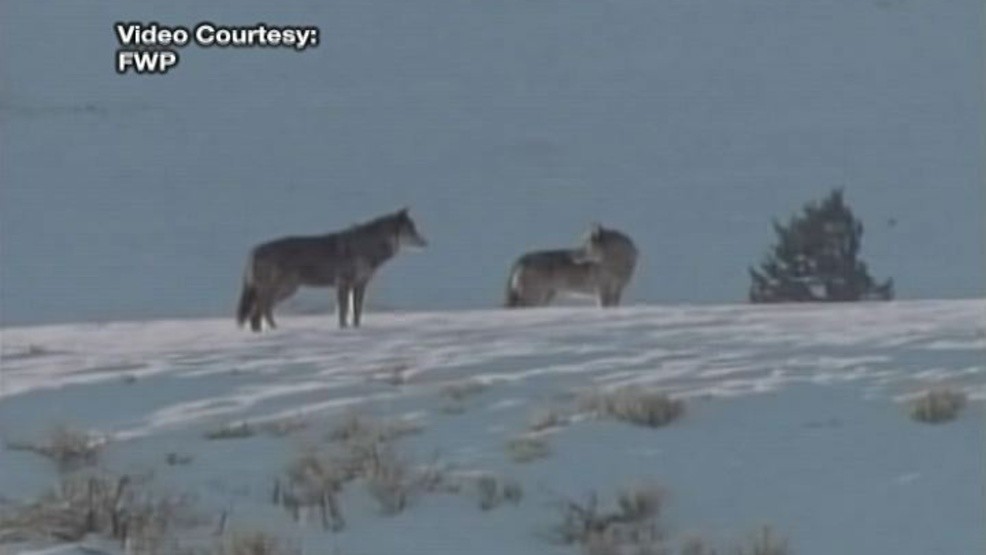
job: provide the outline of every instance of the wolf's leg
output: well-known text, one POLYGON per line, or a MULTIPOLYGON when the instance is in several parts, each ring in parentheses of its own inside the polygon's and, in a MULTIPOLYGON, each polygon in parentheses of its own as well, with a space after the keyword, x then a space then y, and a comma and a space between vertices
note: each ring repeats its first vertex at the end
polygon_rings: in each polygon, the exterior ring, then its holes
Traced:
POLYGON ((273 310, 276 305, 290 297, 298 290, 298 284, 291 282, 287 282, 280 285, 276 292, 269 297, 264 304, 264 318, 271 329, 275 329, 277 326, 273 316, 273 310))
POLYGON ((258 304, 255 304, 253 308, 252 312, 250 316, 250 325, 251 331, 260 333, 262 330, 262 312, 260 309, 258 304))
POLYGON ((244 318, 249 322, 249 327, 252 332, 258 332, 262 331, 262 313, 261 306, 263 294, 263 288, 255 285, 253 292, 252 299, 244 318))
POLYGON ((604 307, 611 307, 619 305, 621 292, 618 288, 604 288, 600 290, 599 297, 599 306, 604 307))
POLYGON ((359 327, 361 322, 361 318, 366 288, 369 282, 362 282, 356 284, 353 289, 353 295, 352 299, 353 307, 353 327, 359 327))
POLYGON ((622 288, 615 288, 612 293, 612 306, 617 306, 621 304, 622 288))
POLYGON ((529 291, 527 291, 520 287, 515 287, 511 284, 508 288, 504 305, 509 308, 518 308, 527 307, 532 305, 532 297, 529 291))
POLYGON ((340 328, 346 328, 349 309, 349 305, 351 288, 348 284, 338 283, 336 291, 337 303, 338 319, 340 328))
POLYGON ((258 293, 251 318, 251 329, 258 332, 263 330, 263 323, 266 322, 268 328, 272 329, 276 327, 271 313, 273 305, 273 294, 268 288, 258 293))

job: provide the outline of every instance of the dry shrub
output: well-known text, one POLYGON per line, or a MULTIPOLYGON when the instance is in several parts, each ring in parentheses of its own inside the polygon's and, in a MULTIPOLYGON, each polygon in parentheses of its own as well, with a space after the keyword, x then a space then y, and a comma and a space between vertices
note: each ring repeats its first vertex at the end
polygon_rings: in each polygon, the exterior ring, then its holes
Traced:
POLYGON ((551 456, 551 450, 550 445, 545 437, 533 435, 524 435, 507 440, 506 449, 512 460, 519 463, 525 463, 551 456))
POLYGON ((514 480, 506 480, 501 487, 501 495, 504 500, 514 505, 519 504, 523 498, 524 495, 523 488, 520 483, 514 480))
POLYGON ((630 522, 637 522, 658 517, 665 497, 663 490, 657 486, 651 485, 643 485, 621 491, 617 497, 618 512, 622 520, 630 522))
POLYGON ((378 503, 383 513, 388 515, 400 513, 406 508, 412 495, 417 491, 414 476, 407 462, 393 454, 389 454, 379 460, 366 475, 366 486, 369 493, 378 503))
POLYGON ((276 437, 283 437, 306 428, 309 424, 300 418, 292 417, 253 423, 247 421, 228 423, 216 429, 205 432, 204 437, 209 440, 247 439, 261 433, 276 437))
POLYGON ((242 439, 256 436, 257 430, 249 422, 243 422, 227 424, 214 430, 207 431, 204 435, 205 439, 212 440, 242 439))
POLYGON ((275 504, 283 505, 296 520, 301 520, 301 509, 318 508, 324 529, 340 530, 346 525, 336 498, 338 494, 349 482, 361 481, 384 514, 391 515, 403 512, 418 493, 437 491, 443 487, 444 473, 437 465, 419 467, 398 453, 392 439, 407 433, 410 428, 370 425, 363 419, 354 419, 345 423, 332 434, 337 442, 331 452, 306 451, 289 464, 285 476, 275 482, 272 498, 275 504))
POLYGON ((553 408, 549 408, 540 411, 534 414, 531 418, 528 425, 528 429, 533 432, 539 432, 564 426, 569 423, 569 417, 559 409, 553 408))
POLYGON ((256 427, 263 433, 276 437, 283 437, 308 428, 308 422, 298 417, 292 417, 290 418, 282 418, 261 423, 256 427))
POLYGON ((500 479, 495 476, 487 474, 483 474, 475 478, 475 485, 478 498, 478 502, 480 510, 487 511, 495 508, 506 502, 516 505, 519 504, 523 497, 523 489, 520 483, 514 480, 508 479, 500 479))
POLYGON ((469 379, 447 384, 443 386, 440 392, 441 396, 452 401, 458 402, 462 402, 485 391, 488 387, 487 383, 474 379, 469 379))
POLYGON ((361 479, 371 497, 377 502, 383 514, 392 515, 403 512, 413 501, 419 494, 448 491, 454 487, 448 483, 446 471, 435 461, 427 465, 419 465, 409 458, 398 453, 392 441, 357 441, 348 443, 344 458, 353 478, 361 479))
POLYGON ((380 420, 353 412, 349 414, 327 434, 327 440, 337 442, 347 442, 390 441, 421 432, 422 426, 416 422, 404 419, 380 420))
POLYGON ((95 466, 107 441, 105 437, 85 431, 65 426, 58 426, 53 429, 44 443, 18 442, 8 442, 7 447, 12 450, 17 450, 31 452, 42 456, 54 462, 60 472, 70 472, 84 467, 95 466))
POLYGON ((672 555, 672 552, 668 546, 659 540, 651 541, 627 542, 615 534, 594 535, 582 548, 585 555, 672 555))
POLYGON ((467 401, 471 398, 483 392, 490 386, 486 383, 476 379, 467 379, 448 383, 441 388, 440 393, 443 401, 440 407, 440 411, 445 414, 452 415, 458 415, 464 413, 468 409, 467 401))
POLYGON ((663 553, 664 546, 657 524, 664 497, 663 490, 655 486, 645 485, 626 490, 618 494, 615 509, 607 510, 600 508, 598 496, 593 492, 582 502, 565 499, 559 503, 563 521, 554 528, 554 535, 561 543, 579 545, 587 554, 594 555, 633 553, 663 553))
POLYGON ((11 351, 0 353, 0 360, 6 360, 10 361, 44 356, 57 353, 57 351, 50 350, 42 345, 31 344, 26 347, 28 348, 18 351, 11 351))
POLYGON ((204 520, 192 511, 192 499, 186 496, 169 497, 156 495, 140 487, 132 477, 101 474, 84 475, 77 473, 63 478, 58 489, 50 492, 31 503, 9 509, 0 514, 0 542, 50 541, 75 542, 92 533, 120 541, 128 553, 146 555, 170 553, 176 549, 178 536, 175 531, 203 525, 204 520))
POLYGON ((625 388, 609 392, 600 393, 589 397, 586 402, 589 409, 600 415, 607 416, 638 425, 652 427, 659 427, 664 426, 680 418, 685 413, 685 405, 683 400, 671 397, 663 393, 625 388))
POLYGON ((932 389, 911 402, 910 409, 910 415, 913 420, 925 423, 935 424, 948 422, 956 419, 967 403, 967 397, 964 392, 948 389, 932 389))
POLYGON ((449 480, 447 469, 438 463, 437 458, 428 464, 420 465, 409 458, 399 454, 392 442, 350 443, 347 458, 349 466, 354 469, 355 477, 362 480, 369 494, 378 504, 383 514, 392 515, 402 512, 411 504, 416 497, 424 493, 449 493, 457 491, 459 486, 449 480))
POLYGON ((741 545, 736 548, 736 555, 789 555, 791 552, 788 545, 788 541, 785 538, 776 536, 770 526, 764 526, 752 534, 746 543, 741 545))
POLYGON ((236 532, 222 542, 217 550, 217 555, 300 555, 301 551, 295 548, 288 547, 279 539, 267 533, 258 531, 248 531, 244 532, 236 532))
POLYGON ((275 482, 272 500, 275 504, 283 506, 296 522, 302 520, 302 509, 318 508, 322 529, 337 531, 345 527, 345 521, 337 500, 337 495, 345 481, 349 479, 349 471, 339 462, 312 452, 304 452, 288 464, 283 481, 279 479, 275 482))
POLYGON ((792 553, 786 539, 775 534, 770 526, 763 526, 751 534, 744 540, 729 550, 718 550, 700 537, 691 537, 683 541, 679 553, 685 555, 788 555, 792 553))
POLYGON ((404 363, 400 363, 380 369, 373 374, 374 379, 383 383, 396 387, 405 385, 408 381, 408 373, 412 367, 408 364, 404 363))
POLYGON ((708 544, 705 540, 699 537, 690 537, 685 539, 682 543, 680 551, 680 555, 717 555, 720 553, 708 544))

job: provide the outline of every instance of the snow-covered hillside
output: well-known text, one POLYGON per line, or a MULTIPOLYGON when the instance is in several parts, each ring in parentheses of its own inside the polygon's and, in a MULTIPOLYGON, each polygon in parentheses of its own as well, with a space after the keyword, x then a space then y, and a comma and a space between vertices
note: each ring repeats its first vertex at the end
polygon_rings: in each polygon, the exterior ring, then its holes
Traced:
MULTIPOLYGON (((604 311, 593 308, 425 313, 369 314, 364 329, 339 331, 328 316, 284 318, 280 329, 259 336, 237 330, 229 319, 64 325, 4 329, 0 431, 7 442, 39 441, 56 425, 70 425, 110 435, 101 464, 117 472, 149 473, 172 490, 194 492, 203 511, 229 511, 231 526, 260 526, 302 543, 306 553, 381 554, 411 553, 494 554, 577 553, 544 539, 559 513, 552 504, 560 496, 580 497, 593 490, 605 496, 628 484, 654 480, 670 493, 662 525, 671 538, 693 533, 731 539, 765 522, 788 537, 797 554, 868 553, 978 553, 983 548, 983 419, 986 301, 974 300, 792 307, 630 307, 604 311), (467 495, 424 495, 401 514, 383 517, 357 487, 345 489, 341 502, 348 522, 343 532, 326 532, 314 524, 299 526, 270 502, 271 483, 303 446, 321 442, 332 427, 353 413, 414 420, 422 431, 398 441, 403 454, 423 462, 436 460, 463 472, 488 472, 517 481, 525 488, 522 502, 482 512, 467 495), (625 386, 654 388, 686 399, 686 416, 666 427, 653 429, 579 415, 577 399, 589 392, 625 386), (909 419, 904 401, 935 384, 964 390, 972 401, 957 421, 935 427, 909 419), (513 460, 504 445, 528 430, 532 416, 550 409, 576 416, 544 433, 552 454, 524 465, 513 460), (269 421, 308 424, 290 433, 208 441, 203 434, 243 421, 259 431, 269 421), (191 457, 187 464, 166 465, 169 452, 191 457)), ((0 450, 0 504, 31 498, 56 482, 55 470, 34 453, 0 450)))

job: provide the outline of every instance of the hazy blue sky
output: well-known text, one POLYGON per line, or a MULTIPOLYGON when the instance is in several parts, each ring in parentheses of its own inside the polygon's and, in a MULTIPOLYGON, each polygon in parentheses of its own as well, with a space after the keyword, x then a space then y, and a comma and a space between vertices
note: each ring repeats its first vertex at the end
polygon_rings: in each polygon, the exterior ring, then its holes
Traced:
POLYGON ((249 246, 281 234, 324 233, 408 204, 432 247, 390 262, 370 289, 377 306, 418 309, 498 306, 509 265, 524 250, 571 245, 593 220, 623 229, 636 239, 643 255, 628 301, 658 303, 742 302, 749 282, 746 272, 772 240, 770 218, 785 216, 834 187, 845 187, 849 201, 868 226, 862 252, 876 278, 894 277, 901 298, 982 296, 984 279, 984 6, 982 0, 820 0, 816 1, 592 0, 243 2, 87 2, 38 0, 0 3, 0 320, 5 325, 53 321, 231 314, 249 246), (319 25, 322 41, 314 51, 181 49, 181 63, 166 76, 118 76, 113 71, 116 20, 192 25, 200 21, 319 25))

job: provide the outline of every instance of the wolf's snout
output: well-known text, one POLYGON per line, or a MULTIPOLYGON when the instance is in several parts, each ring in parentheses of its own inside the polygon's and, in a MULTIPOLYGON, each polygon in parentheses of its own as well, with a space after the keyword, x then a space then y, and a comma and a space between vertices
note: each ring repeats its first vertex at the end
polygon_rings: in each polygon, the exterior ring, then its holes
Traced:
POLYGON ((404 236, 404 241, 407 246, 422 248, 426 247, 428 244, 427 240, 423 237, 416 231, 415 231, 404 236))

